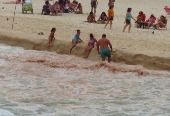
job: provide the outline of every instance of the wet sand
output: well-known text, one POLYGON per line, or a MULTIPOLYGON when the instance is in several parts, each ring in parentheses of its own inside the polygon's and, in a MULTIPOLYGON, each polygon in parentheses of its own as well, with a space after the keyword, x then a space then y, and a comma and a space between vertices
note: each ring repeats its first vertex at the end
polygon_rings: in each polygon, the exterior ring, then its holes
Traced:
MULTIPOLYGON (((82 57, 84 53, 84 49, 88 42, 90 33, 93 33, 96 39, 100 39, 102 34, 105 33, 110 40, 113 45, 114 50, 112 60, 115 62, 124 62, 128 64, 140 64, 147 68, 158 70, 156 69, 170 70, 170 43, 169 36, 170 38, 169 27, 169 22, 167 26, 168 29, 155 30, 151 29, 138 29, 134 27, 134 21, 132 21, 132 25, 131 33, 127 33, 127 29, 125 33, 122 32, 124 19, 126 11, 129 6, 133 9, 132 13, 135 18, 140 10, 141 10, 147 15, 147 19, 153 12, 157 18, 161 15, 167 15, 163 9, 165 5, 170 4, 170 1, 164 1, 164 3, 158 0, 143 1, 139 1, 133 0, 129 2, 125 2, 122 0, 116 1, 115 6, 115 18, 113 22, 113 30, 104 29, 104 25, 91 24, 84 22, 87 17, 87 13, 89 13, 90 7, 89 1, 79 0, 82 4, 84 13, 83 15, 68 14, 64 14, 61 16, 48 16, 40 15, 42 6, 44 3, 44 1, 33 1, 34 14, 22 14, 21 9, 21 5, 17 5, 16 14, 13 21, 13 17, 15 5, 0 4, 0 7, 4 7, 4 9, 0 9, 1 12, 0 15, 1 20, 0 25, 0 42, 3 43, 14 46, 20 46, 26 49, 43 50, 54 51, 61 54, 68 54, 68 50, 71 45, 71 40, 75 34, 77 29, 82 29, 81 38, 86 43, 80 44, 74 49, 73 48, 72 54, 82 57), (52 27, 56 27, 56 39, 55 43, 53 47, 47 48, 47 39, 49 34, 52 27), (43 31, 44 35, 38 35, 38 33, 43 31), (13 24, 13 30, 11 29, 13 24), (154 31, 154 34, 151 33, 154 31)), ((102 11, 108 12, 107 2, 99 0, 96 17, 98 18, 102 11)), ((88 59, 97 61, 101 60, 97 53, 96 47, 90 55, 88 59)), ((6 0, 0 0, 0 2, 4 2, 6 0)), ((168 21, 170 16, 167 16, 168 21)))

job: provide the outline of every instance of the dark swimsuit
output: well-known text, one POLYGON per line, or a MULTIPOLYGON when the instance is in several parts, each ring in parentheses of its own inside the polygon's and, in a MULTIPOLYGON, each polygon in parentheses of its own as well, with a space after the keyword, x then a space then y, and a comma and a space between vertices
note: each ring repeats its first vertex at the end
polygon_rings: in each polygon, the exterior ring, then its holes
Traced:
POLYGON ((94 2, 91 2, 91 7, 92 7, 96 8, 97 6, 96 1, 92 1, 94 2))

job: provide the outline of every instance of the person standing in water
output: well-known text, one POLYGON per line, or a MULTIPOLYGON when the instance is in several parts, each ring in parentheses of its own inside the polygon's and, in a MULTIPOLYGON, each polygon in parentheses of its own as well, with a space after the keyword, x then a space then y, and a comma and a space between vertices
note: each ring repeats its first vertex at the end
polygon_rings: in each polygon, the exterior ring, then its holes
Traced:
POLYGON ((51 46, 53 45, 55 39, 54 35, 56 31, 56 28, 52 28, 51 32, 48 39, 49 39, 48 45, 51 46))
POLYGON ((97 43, 97 41, 94 37, 92 33, 90 34, 90 38, 87 48, 85 50, 86 52, 84 58, 88 58, 89 55, 91 51, 94 47, 95 43, 97 43))
POLYGON ((132 9, 133 8, 128 8, 127 11, 125 19, 125 22, 123 23, 126 23, 123 29, 123 33, 128 25, 129 26, 128 31, 130 34, 131 24, 131 17, 135 22, 137 21, 133 18, 131 13, 132 9))
POLYGON ((114 13, 113 6, 110 6, 109 10, 108 11, 108 20, 105 26, 106 29, 106 27, 109 23, 110 21, 110 30, 112 27, 112 22, 114 17, 114 13))
POLYGON ((71 54, 72 49, 79 43, 83 42, 84 43, 80 38, 80 30, 77 30, 77 33, 72 40, 72 45, 69 51, 71 54))
POLYGON ((92 13, 94 8, 94 18, 96 14, 96 10, 98 2, 97 0, 91 0, 91 11, 92 13))
POLYGON ((103 34, 101 39, 97 42, 97 46, 98 54, 100 54, 103 62, 104 60, 105 62, 105 58, 108 57, 108 62, 112 61, 111 60, 111 53, 113 50, 112 49, 112 45, 108 39, 107 39, 105 34, 103 34), (99 53, 99 49, 100 47, 100 51, 99 53), (109 48, 110 46, 110 50, 109 48))

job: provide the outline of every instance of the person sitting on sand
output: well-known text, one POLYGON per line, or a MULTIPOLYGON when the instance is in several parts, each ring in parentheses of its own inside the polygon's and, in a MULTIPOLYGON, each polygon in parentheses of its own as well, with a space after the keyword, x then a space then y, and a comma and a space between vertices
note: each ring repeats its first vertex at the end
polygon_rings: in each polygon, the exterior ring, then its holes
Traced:
POLYGON ((56 31, 56 28, 52 28, 51 32, 48 39, 49 39, 48 45, 51 46, 53 45, 55 39, 54 35, 56 31))
POLYGON ((50 5, 49 1, 46 1, 44 7, 43 5, 42 13, 40 14, 49 15, 50 13, 50 9, 51 5, 50 5))
POLYGON ((156 23, 155 28, 156 29, 162 28, 166 26, 167 22, 167 20, 165 16, 161 15, 160 18, 159 20, 158 18, 158 23, 156 23))
POLYGON ((81 3, 79 3, 77 8, 75 12, 77 14, 83 14, 83 9, 81 3))
POLYGON ((113 6, 110 6, 109 10, 108 11, 108 20, 105 26, 106 29, 106 27, 109 23, 110 21, 110 30, 112 27, 112 22, 114 17, 114 13, 113 6))
MULTIPOLYGON (((72 0, 74 1, 68 5, 70 6, 68 6, 71 12, 75 12, 75 11, 78 6, 78 2, 76 0, 72 0)), ((69 1, 71 0, 67 0, 69 1)))
POLYGON ((94 18, 93 12, 90 12, 87 18, 87 21, 90 23, 95 23, 96 21, 95 20, 95 16, 94 18))
POLYGON ((148 20, 146 20, 145 25, 145 27, 146 25, 148 30, 155 22, 156 20, 156 17, 152 14, 148 20))
POLYGON ((98 24, 102 24, 106 22, 107 20, 107 16, 105 12, 102 12, 98 20, 97 21, 98 24))
POLYGON ((98 54, 100 54, 103 62, 104 60, 105 62, 105 58, 108 57, 108 62, 112 61, 111 60, 111 59, 112 45, 108 39, 107 39, 105 34, 103 34, 101 39, 97 42, 97 46, 98 54), (108 47, 109 44, 110 50, 108 47), (100 48, 100 53, 99 50, 99 46, 100 48))
POLYGON ((94 37, 93 34, 90 34, 90 39, 87 47, 85 51, 86 51, 84 58, 88 58, 89 55, 91 51, 94 47, 94 44, 98 42, 97 41, 94 37))
POLYGON ((57 15, 58 14, 60 10, 58 2, 56 1, 51 7, 51 12, 53 16, 54 14, 57 15))
POLYGON ((4 2, 2 3, 5 4, 20 4, 25 2, 25 0, 22 0, 22 3, 21 0, 16 0, 16 1, 4 2))
POLYGON ((143 26, 144 29, 145 22, 145 18, 146 18, 145 14, 141 11, 140 11, 138 16, 137 17, 137 21, 135 22, 139 25, 137 27, 141 28, 143 26))
POLYGON ((80 30, 77 30, 77 33, 72 40, 72 45, 69 51, 71 53, 72 50, 77 44, 83 42, 81 43, 85 43, 80 39, 80 30))

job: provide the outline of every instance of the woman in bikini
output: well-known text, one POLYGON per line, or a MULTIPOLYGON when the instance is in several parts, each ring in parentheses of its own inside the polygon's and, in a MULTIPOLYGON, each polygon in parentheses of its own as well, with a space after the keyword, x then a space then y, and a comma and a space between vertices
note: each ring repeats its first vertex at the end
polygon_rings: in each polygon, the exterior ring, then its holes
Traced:
POLYGON ((165 16, 161 15, 160 19, 158 19, 158 23, 156 23, 155 28, 156 29, 158 29, 166 26, 167 22, 167 20, 165 16))
POLYGON ((97 21, 98 24, 102 24, 106 22, 104 21, 107 21, 107 16, 105 12, 102 12, 98 20, 97 21))
POLYGON ((81 3, 79 3, 77 8, 75 12, 77 14, 83 14, 83 11, 81 3))
POLYGON ((98 42, 97 41, 94 37, 93 34, 90 34, 90 38, 87 48, 85 50, 86 52, 84 58, 88 58, 89 55, 91 51, 94 47, 94 44, 98 42))

